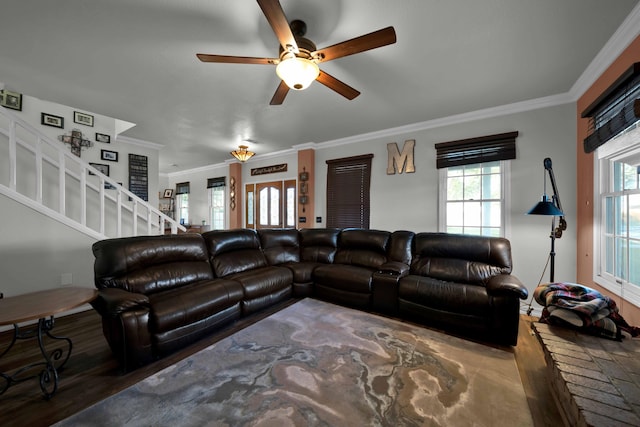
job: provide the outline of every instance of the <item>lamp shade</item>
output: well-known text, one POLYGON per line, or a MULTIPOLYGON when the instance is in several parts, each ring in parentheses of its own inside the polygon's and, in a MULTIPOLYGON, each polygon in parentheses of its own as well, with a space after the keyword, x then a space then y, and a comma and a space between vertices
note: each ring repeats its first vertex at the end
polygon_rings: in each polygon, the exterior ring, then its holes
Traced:
POLYGON ((536 204, 532 209, 527 212, 527 214, 537 215, 558 216, 564 216, 564 213, 550 200, 546 194, 544 194, 541 201, 536 204))
POLYGON ((249 146, 241 145, 240 145, 238 149, 238 150, 231 151, 230 154, 234 156, 235 158, 241 162, 245 162, 246 161, 254 155, 255 153, 247 150, 249 146))
POLYGON ((308 87, 319 75, 319 68, 317 64, 309 59, 297 57, 293 57, 282 60, 277 66, 276 71, 277 75, 286 83, 289 88, 296 90, 302 90, 308 87))

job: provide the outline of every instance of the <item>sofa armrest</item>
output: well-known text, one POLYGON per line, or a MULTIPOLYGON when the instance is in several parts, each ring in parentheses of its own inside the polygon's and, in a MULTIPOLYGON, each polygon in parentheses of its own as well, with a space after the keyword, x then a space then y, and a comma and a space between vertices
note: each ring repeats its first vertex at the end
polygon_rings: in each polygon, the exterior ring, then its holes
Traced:
POLYGON ((149 300, 146 295, 132 292, 117 288, 107 288, 99 290, 98 296, 91 304, 96 311, 104 316, 116 317, 126 311, 138 308, 149 306, 149 300))
POLYGON ((486 286, 487 292, 493 296, 501 295, 506 296, 510 295, 517 296, 521 299, 525 300, 528 296, 528 290, 517 277, 509 274, 502 274, 491 277, 486 286))
POLYGON ((383 264, 379 267, 378 271, 385 274, 398 275, 396 276, 403 277, 408 275, 410 268, 407 264, 400 262, 394 261, 390 261, 383 264))

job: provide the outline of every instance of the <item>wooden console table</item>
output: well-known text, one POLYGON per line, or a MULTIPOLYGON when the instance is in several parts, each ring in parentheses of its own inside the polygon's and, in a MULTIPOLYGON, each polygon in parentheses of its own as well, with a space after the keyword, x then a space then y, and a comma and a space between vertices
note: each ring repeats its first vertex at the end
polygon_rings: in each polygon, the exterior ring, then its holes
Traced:
POLYGON ((37 338, 44 361, 31 364, 20 368, 11 375, 0 371, 0 379, 4 384, 0 383, 0 395, 4 393, 10 386, 34 377, 39 377, 40 387, 46 399, 51 398, 57 389, 58 381, 58 372, 69 359, 72 348, 72 341, 68 338, 55 336, 51 334, 54 324, 54 315, 65 312, 89 302, 96 298, 98 290, 78 287, 64 287, 0 299, 0 326, 13 325, 14 331, 12 339, 8 346, 0 355, 0 359, 11 349, 17 340, 24 339, 37 338), (49 352, 45 348, 44 339, 45 335, 52 339, 65 341, 67 345, 66 355, 63 359, 64 351, 61 347, 49 352), (38 324, 20 328, 19 323, 26 322, 38 319, 38 324), (33 374, 34 370, 40 366, 44 367, 39 373, 33 374))

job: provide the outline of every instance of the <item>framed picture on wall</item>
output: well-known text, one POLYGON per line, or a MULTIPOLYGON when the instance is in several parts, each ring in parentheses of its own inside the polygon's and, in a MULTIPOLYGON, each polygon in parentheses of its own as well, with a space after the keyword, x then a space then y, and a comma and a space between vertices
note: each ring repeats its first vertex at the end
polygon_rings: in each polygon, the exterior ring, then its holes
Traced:
MULTIPOLYGON (((105 164, 92 163, 88 163, 100 172, 106 176, 109 176, 109 165, 105 164)), ((96 175, 90 171, 89 172, 90 175, 96 175)))
POLYGON ((95 136, 95 138, 97 142, 106 143, 110 143, 110 135, 100 133, 96 133, 95 136))
POLYGON ((41 115, 41 124, 43 125, 50 126, 58 128, 64 128, 64 118, 62 117, 42 112, 41 115))
POLYGON ((22 94, 20 93, 10 91, 6 90, 2 90, 0 93, 0 104, 4 107, 20 111, 22 110, 22 94))
POLYGON ((92 127, 94 126, 94 116, 89 114, 76 111, 74 111, 74 122, 80 124, 81 124, 92 127))
POLYGON ((169 198, 173 197, 173 189, 165 189, 164 191, 163 198, 169 198))
POLYGON ((111 161, 116 162, 118 162, 118 152, 103 149, 102 151, 101 149, 101 160, 111 161))

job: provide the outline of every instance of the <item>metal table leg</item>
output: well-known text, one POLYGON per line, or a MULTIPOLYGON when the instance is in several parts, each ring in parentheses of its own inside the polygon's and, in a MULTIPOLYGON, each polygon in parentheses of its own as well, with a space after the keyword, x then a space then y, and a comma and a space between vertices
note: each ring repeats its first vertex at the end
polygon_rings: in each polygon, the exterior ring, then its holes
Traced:
POLYGON ((24 340, 37 337, 39 348, 45 362, 38 362, 27 365, 18 369, 11 375, 4 373, 0 373, 0 378, 4 379, 4 384, 0 384, 0 395, 4 393, 10 386, 27 380, 32 378, 39 377, 40 387, 46 400, 50 399, 57 390, 58 382, 58 371, 62 370, 71 355, 72 347, 72 342, 69 338, 56 336, 50 333, 55 324, 53 316, 39 319, 37 327, 21 331, 18 325, 14 323, 14 333, 11 341, 6 349, 0 354, 0 358, 7 354, 14 345, 17 340, 24 340), (67 342, 66 356, 64 348, 57 348, 50 352, 45 348, 44 335, 53 340, 60 340, 67 342), (39 372, 33 373, 34 369, 40 366, 44 368, 39 372))

